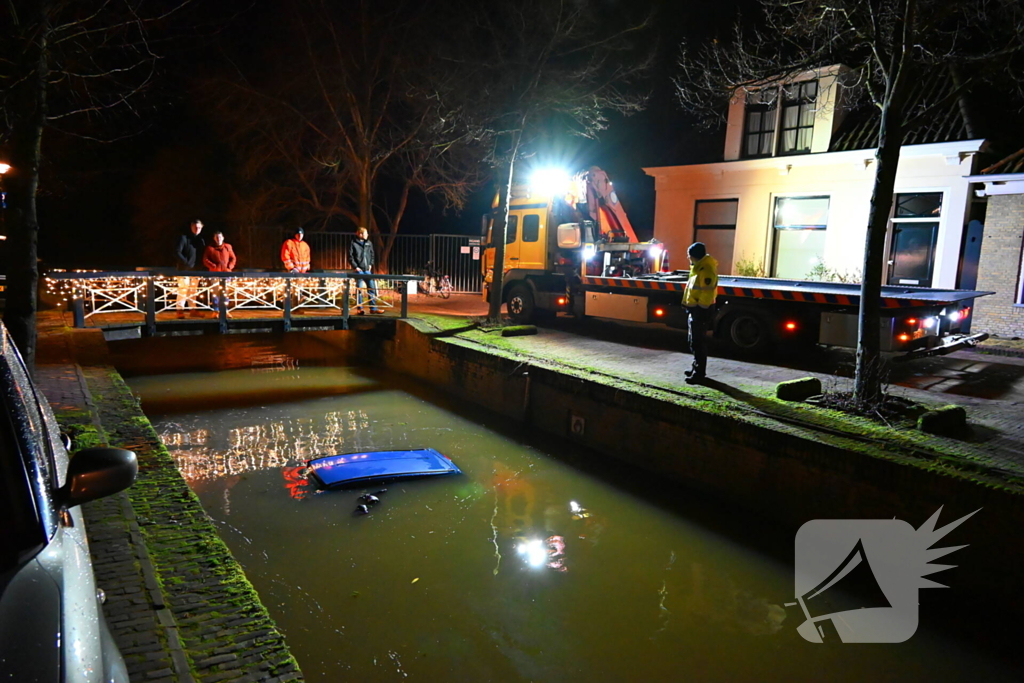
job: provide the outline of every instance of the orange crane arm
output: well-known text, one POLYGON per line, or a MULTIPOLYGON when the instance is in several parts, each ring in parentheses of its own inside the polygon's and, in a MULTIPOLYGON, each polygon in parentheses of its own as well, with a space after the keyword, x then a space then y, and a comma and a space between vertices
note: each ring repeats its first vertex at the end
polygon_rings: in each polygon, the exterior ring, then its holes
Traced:
POLYGON ((589 169, 585 175, 588 211, 599 227, 601 233, 616 238, 620 241, 635 243, 639 241, 606 173, 598 167, 594 166, 589 169))

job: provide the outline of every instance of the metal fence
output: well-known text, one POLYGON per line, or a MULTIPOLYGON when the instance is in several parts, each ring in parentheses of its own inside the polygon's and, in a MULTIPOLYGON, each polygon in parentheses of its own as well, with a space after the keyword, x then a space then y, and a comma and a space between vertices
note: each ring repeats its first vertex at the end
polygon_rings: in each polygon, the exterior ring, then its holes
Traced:
MULTIPOLYGON (((438 272, 449 275, 456 293, 480 293, 482 289, 482 275, 480 269, 482 247, 480 238, 463 235, 438 234, 434 235, 397 235, 388 256, 387 271, 391 274, 424 274, 431 261, 438 272)), ((327 232, 307 232, 304 239, 311 246, 312 268, 322 270, 349 270, 348 249, 355 233, 327 232)), ((278 269, 283 267, 279 257, 282 242, 292 235, 289 231, 276 228, 258 228, 253 230, 253 238, 244 260, 244 268, 278 269)), ((378 253, 378 263, 382 259, 378 253)))

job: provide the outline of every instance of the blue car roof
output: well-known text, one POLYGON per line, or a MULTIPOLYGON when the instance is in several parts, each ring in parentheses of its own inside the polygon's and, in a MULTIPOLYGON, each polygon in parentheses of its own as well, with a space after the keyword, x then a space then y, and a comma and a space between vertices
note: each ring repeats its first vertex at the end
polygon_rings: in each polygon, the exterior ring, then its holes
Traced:
POLYGON ((448 458, 434 449, 418 449, 394 451, 375 451, 327 456, 308 461, 307 465, 311 468, 312 474, 323 487, 331 487, 407 477, 433 476, 451 474, 461 474, 459 468, 448 458))

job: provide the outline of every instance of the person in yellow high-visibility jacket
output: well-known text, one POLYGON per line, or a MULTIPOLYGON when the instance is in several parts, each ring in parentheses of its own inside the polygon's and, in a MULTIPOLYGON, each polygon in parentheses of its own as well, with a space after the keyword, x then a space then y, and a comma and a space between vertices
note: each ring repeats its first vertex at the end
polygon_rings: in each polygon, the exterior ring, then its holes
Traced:
POLYGON ((707 253, 706 246, 699 241, 689 246, 688 255, 691 265, 682 302, 688 312, 688 340, 693 359, 692 368, 685 372, 686 382, 691 384, 698 383, 706 377, 707 354, 707 334, 713 314, 718 288, 717 261, 707 253))

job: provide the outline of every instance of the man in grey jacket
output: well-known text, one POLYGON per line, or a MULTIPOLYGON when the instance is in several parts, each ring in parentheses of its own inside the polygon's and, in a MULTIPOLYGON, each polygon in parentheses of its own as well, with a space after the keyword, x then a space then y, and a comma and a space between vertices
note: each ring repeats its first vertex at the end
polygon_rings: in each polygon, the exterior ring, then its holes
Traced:
MULTIPOLYGON (((359 274, 371 275, 374 265, 374 251, 372 242, 368 238, 368 230, 364 227, 358 227, 356 237, 349 246, 349 265, 359 274)), ((356 311, 357 315, 363 315, 363 287, 367 291, 371 314, 378 314, 383 312, 377 307, 377 291, 373 279, 368 277, 364 279, 356 280, 357 291, 356 296, 356 311)))

